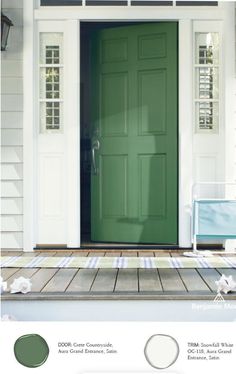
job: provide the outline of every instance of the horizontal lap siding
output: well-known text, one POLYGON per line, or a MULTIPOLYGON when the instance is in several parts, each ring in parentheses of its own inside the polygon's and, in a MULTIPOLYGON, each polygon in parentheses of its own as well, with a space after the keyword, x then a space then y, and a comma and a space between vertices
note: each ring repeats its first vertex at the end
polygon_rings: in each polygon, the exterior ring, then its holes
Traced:
POLYGON ((19 198, 22 197, 23 193, 23 182, 21 181, 14 181, 14 184, 13 182, 8 180, 9 181, 2 181, 1 184, 1 197, 6 198, 15 197, 19 198))
POLYGON ((23 128, 23 72, 22 68, 23 56, 23 0, 2 0, 2 12, 11 19, 14 25, 11 29, 9 35, 7 51, 1 53, 2 64, 1 69, 2 82, 1 99, 2 110, 1 115, 2 126, 1 135, 1 248, 10 250, 23 249, 23 128))

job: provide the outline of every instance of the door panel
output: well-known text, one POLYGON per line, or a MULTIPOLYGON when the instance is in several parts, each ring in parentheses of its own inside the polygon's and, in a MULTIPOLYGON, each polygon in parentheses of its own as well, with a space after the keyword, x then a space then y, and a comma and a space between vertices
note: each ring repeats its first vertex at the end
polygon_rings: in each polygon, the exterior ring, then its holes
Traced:
POLYGON ((166 212, 166 189, 165 191, 166 183, 166 155, 158 154, 148 154, 144 155, 139 155, 139 192, 140 192, 139 196, 140 216, 146 218, 165 218, 166 212), (159 199, 156 197, 161 195, 162 199, 159 199), (153 182, 150 185, 150 180, 153 182), (151 200, 152 204, 149 204, 151 200))
POLYGON ((93 136, 92 142, 99 140, 99 146, 94 151, 94 162, 95 168, 91 176, 92 194, 91 201, 92 227, 92 240, 108 242, 153 243, 177 243, 177 199, 178 161, 177 91, 177 23, 150 23, 124 27, 118 27, 100 30, 92 38, 92 85, 91 89, 93 136))
POLYGON ((122 38, 114 38, 106 39, 101 41, 101 63, 107 63, 118 62, 127 61, 128 55, 128 38, 124 38, 120 37, 122 38))
POLYGON ((100 161, 101 168, 100 173, 101 176, 100 181, 101 184, 100 189, 100 205, 101 215, 102 219, 106 219, 124 217, 127 215, 127 182, 128 178, 127 161, 127 155, 102 155, 100 161))
POLYGON ((161 58, 166 57, 166 34, 164 33, 157 33, 155 34, 150 34, 138 37, 138 55, 139 59, 161 58))
POLYGON ((139 135, 160 134, 165 132, 166 120, 166 74, 165 70, 159 70, 143 71, 138 73, 138 93, 139 95, 138 100, 139 116, 138 114, 139 130, 139 135))
POLYGON ((111 73, 105 74, 101 77, 101 106, 100 110, 101 114, 101 122, 100 126, 102 133, 102 137, 111 136, 122 136, 127 135, 127 125, 128 103, 128 86, 127 73, 111 73))

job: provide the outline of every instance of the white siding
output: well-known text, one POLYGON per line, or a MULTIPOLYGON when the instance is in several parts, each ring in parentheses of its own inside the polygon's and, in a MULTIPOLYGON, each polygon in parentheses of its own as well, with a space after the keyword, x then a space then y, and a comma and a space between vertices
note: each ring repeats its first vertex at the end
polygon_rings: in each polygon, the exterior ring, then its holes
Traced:
POLYGON ((5 198, 20 197, 18 198, 22 197, 23 186, 23 182, 21 181, 14 181, 14 182, 7 180, 9 181, 2 181, 1 184, 1 197, 5 198))
MULTIPOLYGON (((20 147, 14 146, 16 147, 7 147, 2 146, 1 151, 1 157, 2 163, 12 163, 17 164, 22 162, 23 155, 23 151, 22 147, 18 146, 20 147)), ((3 122, 3 119, 2 120, 3 122)))
POLYGON ((2 164, 2 180, 5 181, 12 181, 21 180, 23 179, 22 164, 6 163, 7 164, 2 164))
POLYGON ((22 70, 23 48, 23 0, 2 0, 2 12, 11 19, 14 25, 10 31, 7 50, 1 53, 2 64, 1 69, 2 82, 1 99, 2 108, 1 117, 2 124, 1 137, 1 201, 1 245, 2 249, 12 250, 23 249, 23 138, 22 134, 23 112, 23 74, 22 70))

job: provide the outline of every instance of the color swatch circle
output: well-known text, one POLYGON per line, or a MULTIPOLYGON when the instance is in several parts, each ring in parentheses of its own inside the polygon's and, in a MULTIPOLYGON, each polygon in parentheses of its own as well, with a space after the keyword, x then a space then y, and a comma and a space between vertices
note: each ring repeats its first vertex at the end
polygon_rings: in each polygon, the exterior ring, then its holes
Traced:
POLYGON ((178 357, 179 353, 179 346, 176 340, 172 337, 168 335, 158 334, 150 337, 145 346, 144 352, 146 359, 151 366, 158 369, 165 369, 169 367, 174 364, 178 357))
POLYGON ((18 362, 24 366, 31 368, 35 368, 40 366, 44 364, 48 358, 49 352, 49 348, 47 343, 40 335, 36 334, 29 334, 21 336, 17 339, 14 345, 14 353, 16 358, 18 362))

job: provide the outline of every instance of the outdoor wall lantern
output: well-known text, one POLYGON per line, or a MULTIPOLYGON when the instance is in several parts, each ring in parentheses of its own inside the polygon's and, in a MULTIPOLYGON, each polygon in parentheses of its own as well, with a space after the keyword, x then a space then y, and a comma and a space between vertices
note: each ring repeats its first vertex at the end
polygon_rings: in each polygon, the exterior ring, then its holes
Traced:
POLYGON ((13 24, 11 20, 6 16, 2 13, 1 14, 1 51, 5 51, 7 46, 7 43, 10 27, 14 25, 13 24))

